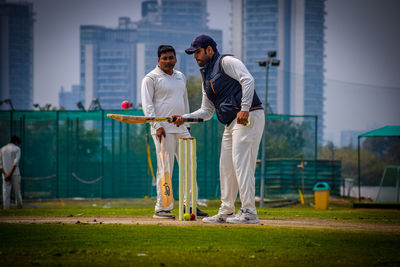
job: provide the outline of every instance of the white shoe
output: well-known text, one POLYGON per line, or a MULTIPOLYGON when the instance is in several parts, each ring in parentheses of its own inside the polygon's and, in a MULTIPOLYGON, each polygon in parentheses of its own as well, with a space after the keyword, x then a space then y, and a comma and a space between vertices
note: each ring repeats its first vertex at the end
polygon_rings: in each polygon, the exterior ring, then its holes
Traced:
POLYGON ((256 224, 260 222, 258 218, 257 214, 250 213, 248 210, 240 209, 237 214, 233 217, 231 217, 227 218, 226 222, 228 223, 239 224, 256 224))
POLYGON ((226 223, 228 218, 234 217, 233 213, 231 214, 219 214, 219 213, 211 217, 207 217, 202 219, 203 222, 206 223, 226 223))

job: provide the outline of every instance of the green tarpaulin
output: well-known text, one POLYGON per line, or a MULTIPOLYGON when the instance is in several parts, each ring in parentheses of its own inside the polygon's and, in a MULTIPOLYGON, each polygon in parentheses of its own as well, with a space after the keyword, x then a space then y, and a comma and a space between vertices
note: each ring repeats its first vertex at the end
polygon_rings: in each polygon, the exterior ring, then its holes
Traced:
POLYGON ((393 126, 387 126, 377 129, 359 135, 359 137, 376 137, 380 136, 383 137, 396 136, 400 136, 400 125, 395 125, 393 126))

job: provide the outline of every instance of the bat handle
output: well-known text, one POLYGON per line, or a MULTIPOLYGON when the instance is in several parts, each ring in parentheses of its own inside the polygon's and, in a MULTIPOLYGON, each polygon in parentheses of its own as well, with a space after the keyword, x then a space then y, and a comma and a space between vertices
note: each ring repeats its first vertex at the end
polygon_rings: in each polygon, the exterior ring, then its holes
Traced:
POLYGON ((201 118, 185 118, 184 121, 187 122, 202 122, 205 121, 201 118))
MULTIPOLYGON (((205 119, 199 118, 184 118, 184 122, 203 122, 204 120, 205 119)), ((175 122, 177 119, 177 117, 172 117, 172 120, 170 121, 175 122)))

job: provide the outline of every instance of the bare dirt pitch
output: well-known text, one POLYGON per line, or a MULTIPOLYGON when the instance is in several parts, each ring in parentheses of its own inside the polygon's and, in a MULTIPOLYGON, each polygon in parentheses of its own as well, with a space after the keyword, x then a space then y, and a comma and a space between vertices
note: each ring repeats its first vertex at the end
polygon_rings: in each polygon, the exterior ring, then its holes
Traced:
POLYGON ((186 221, 159 219, 155 219, 150 217, 105 217, 101 216, 93 217, 51 217, 29 216, 6 216, 4 217, 0 217, 0 223, 4 223, 39 224, 110 224, 133 225, 154 225, 177 226, 231 226, 265 227, 285 227, 323 229, 335 229, 361 231, 399 232, 400 232, 400 225, 374 224, 362 223, 340 222, 331 220, 319 219, 269 219, 261 218, 259 224, 249 224, 245 225, 241 224, 237 225, 231 224, 204 224, 201 220, 193 221, 186 221))

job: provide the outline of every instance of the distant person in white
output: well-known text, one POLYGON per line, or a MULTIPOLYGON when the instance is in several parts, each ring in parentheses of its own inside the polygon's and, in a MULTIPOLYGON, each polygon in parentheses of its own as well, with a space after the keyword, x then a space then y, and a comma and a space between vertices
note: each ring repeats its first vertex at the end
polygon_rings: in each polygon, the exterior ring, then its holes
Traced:
POLYGON ((176 125, 183 124, 183 117, 187 116, 201 118, 208 121, 215 112, 219 121, 226 126, 222 137, 220 163, 219 161, 220 173, 221 203, 218 214, 202 219, 207 223, 230 223, 247 224, 259 222, 255 205, 255 172, 256 162, 259 146, 265 123, 265 117, 262 104, 254 89, 254 79, 241 61, 229 55, 220 55, 217 49, 217 45, 211 37, 206 35, 200 35, 194 39, 190 47, 184 51, 188 54, 193 54, 196 61, 200 67, 203 80, 202 95, 202 104, 200 109, 192 113, 181 116, 176 116, 176 125), (239 192, 241 203, 241 208, 235 216, 235 201, 239 192))
MULTIPOLYGON (((143 78, 141 89, 142 105, 145 116, 156 117, 166 117, 175 114, 184 114, 189 112, 189 105, 186 84, 186 79, 183 73, 173 69, 177 61, 175 50, 171 45, 160 45, 158 49, 158 65, 143 78)), ((178 127, 172 123, 164 122, 153 122, 151 125, 151 132, 156 149, 157 159, 157 178, 156 182, 157 190, 157 199, 154 217, 159 218, 174 219, 175 215, 170 212, 174 207, 173 201, 168 205, 164 204, 161 195, 161 180, 165 171, 160 154, 163 153, 163 159, 169 159, 166 167, 172 177, 174 162, 174 157, 178 158, 179 138, 184 137, 190 137, 189 125, 178 127)), ((197 209, 197 216, 207 216, 208 214, 197 209)))
POLYGON ((15 193, 16 199, 17 208, 22 208, 21 183, 21 179, 20 172, 18 164, 20 159, 21 151, 19 147, 21 140, 18 136, 12 136, 10 143, 4 146, 0 150, 0 168, 2 173, 3 181, 3 209, 8 210, 10 206, 11 188, 13 188, 15 193))

